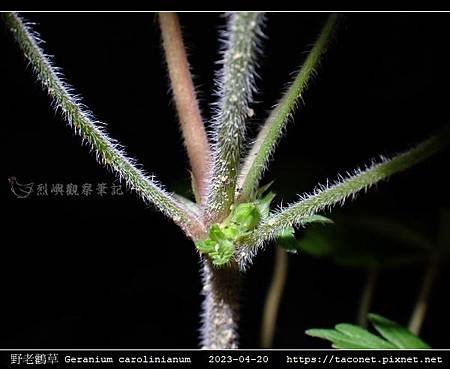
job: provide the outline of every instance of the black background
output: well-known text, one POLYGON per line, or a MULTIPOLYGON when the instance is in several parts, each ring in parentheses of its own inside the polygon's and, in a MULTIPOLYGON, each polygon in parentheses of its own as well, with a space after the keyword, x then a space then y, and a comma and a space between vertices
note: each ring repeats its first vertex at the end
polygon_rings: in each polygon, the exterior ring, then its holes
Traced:
MULTIPOLYGON (((0 68, 4 163, 2 177, 3 220, 2 225, 0 347, 11 348, 197 348, 200 296, 199 261, 193 246, 176 227, 129 192, 124 197, 40 198, 17 199, 10 191, 7 178, 15 175, 21 183, 112 183, 115 177, 97 164, 91 153, 50 108, 49 99, 41 90, 3 25, 0 31, 1 58, 0 68)), ((273 188, 284 202, 343 171, 368 163, 370 158, 404 150, 448 122, 449 50, 448 14, 348 14, 309 92, 304 97, 305 101, 283 139, 265 181, 276 179, 273 188)), ((45 48, 100 121, 108 122, 108 132, 127 147, 127 151, 171 190, 185 191, 189 181, 188 168, 168 87, 155 14, 28 13, 24 16, 33 22, 45 43, 45 48)), ((330 262, 303 255, 290 257, 289 277, 281 307, 274 346, 282 348, 328 347, 327 343, 303 335, 305 328, 329 327, 341 321, 354 321, 365 272, 335 266, 330 262)), ((449 205, 447 174, 449 149, 395 177, 338 211, 344 214, 371 214, 397 216, 422 222, 433 235, 439 209, 449 205)), ((304 59, 327 15, 323 14, 270 14, 267 19, 257 96, 250 132, 254 132, 304 59)), ((209 117, 218 47, 218 29, 223 27, 225 19, 216 13, 200 14, 181 14, 181 20, 204 116, 209 117)), ((406 325, 421 277, 422 265, 383 272, 372 310, 406 325)), ((270 246, 257 260, 245 278, 241 332, 243 348, 258 347, 259 324, 265 292, 270 280, 273 252, 270 246)), ((449 330, 448 270, 444 267, 435 285, 422 337, 435 348, 450 346, 449 330)))

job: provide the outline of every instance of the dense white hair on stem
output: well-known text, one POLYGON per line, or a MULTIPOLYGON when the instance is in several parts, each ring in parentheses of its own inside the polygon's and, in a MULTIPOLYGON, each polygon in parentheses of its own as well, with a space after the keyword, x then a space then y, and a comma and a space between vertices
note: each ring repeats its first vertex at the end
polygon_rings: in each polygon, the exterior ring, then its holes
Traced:
POLYGON ((239 320, 239 304, 240 282, 241 277, 237 265, 216 268, 209 260, 202 258, 202 265, 201 269, 203 284, 202 294, 204 298, 202 306, 200 332, 202 349, 237 349, 239 346, 239 336, 237 331, 239 320))
POLYGON ((267 242, 275 238, 282 230, 292 226, 302 226, 307 218, 323 210, 330 210, 335 204, 343 206, 346 200, 353 199, 361 191, 365 191, 370 187, 398 172, 405 170, 429 157, 444 148, 450 142, 450 125, 446 125, 435 135, 407 151, 396 155, 389 159, 383 156, 377 161, 372 161, 370 165, 356 169, 343 175, 338 175, 337 179, 330 184, 328 180, 326 185, 318 185, 311 193, 302 195, 299 200, 289 205, 285 208, 280 208, 271 214, 251 233, 240 240, 241 245, 238 249, 236 255, 241 268, 245 269, 259 249, 267 242))
POLYGON ((321 32, 315 44, 309 53, 305 61, 281 99, 271 112, 259 132, 254 142, 252 147, 245 158, 239 174, 237 190, 236 195, 239 201, 248 201, 258 186, 261 178, 276 147, 295 111, 300 102, 303 102, 303 95, 308 87, 309 83, 314 76, 323 56, 327 49, 333 36, 336 26, 338 18, 336 14, 330 15, 321 32))
POLYGON ((210 222, 221 221, 227 214, 231 205, 234 201, 234 194, 236 185, 238 168, 245 136, 246 121, 251 114, 250 105, 255 91, 256 67, 256 57, 259 49, 258 42, 262 35, 261 27, 263 15, 259 13, 238 12, 227 15, 228 19, 227 29, 223 35, 222 69, 217 79, 216 86, 216 93, 219 99, 215 106, 215 112, 212 124, 213 168, 211 175, 209 194, 206 205, 206 216, 210 222))
POLYGON ((37 78, 52 99, 52 108, 63 117, 67 123, 95 155, 98 162, 112 169, 127 186, 135 191, 145 201, 152 204, 169 217, 185 231, 187 235, 194 238, 204 231, 203 226, 197 216, 187 209, 170 194, 163 189, 153 176, 146 175, 134 159, 127 156, 122 146, 106 134, 104 123, 97 121, 91 112, 82 102, 80 96, 75 94, 73 88, 65 82, 60 70, 51 64, 51 58, 45 54, 41 47, 42 42, 36 32, 32 30, 31 24, 24 22, 16 13, 3 13, 7 25, 32 68, 37 78))

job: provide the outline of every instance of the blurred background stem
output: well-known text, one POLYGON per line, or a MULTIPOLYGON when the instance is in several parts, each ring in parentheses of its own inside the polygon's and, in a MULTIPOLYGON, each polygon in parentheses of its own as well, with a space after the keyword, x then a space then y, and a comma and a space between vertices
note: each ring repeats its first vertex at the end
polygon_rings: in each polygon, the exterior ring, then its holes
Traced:
POLYGON ((436 257, 432 256, 427 264, 423 277, 416 303, 411 316, 408 328, 413 334, 419 335, 425 316, 427 310, 429 297, 435 280, 438 272, 438 262, 436 257))
POLYGON ((367 319, 369 311, 371 305, 376 284, 378 277, 379 271, 377 267, 373 267, 368 270, 366 283, 361 295, 358 312, 357 323, 362 327, 367 328, 367 319))
POLYGON ((275 256, 273 275, 272 281, 266 297, 262 319, 261 336, 261 347, 266 348, 271 348, 273 344, 273 339, 275 330, 279 307, 286 280, 288 268, 288 256, 286 251, 280 247, 276 247, 275 256))

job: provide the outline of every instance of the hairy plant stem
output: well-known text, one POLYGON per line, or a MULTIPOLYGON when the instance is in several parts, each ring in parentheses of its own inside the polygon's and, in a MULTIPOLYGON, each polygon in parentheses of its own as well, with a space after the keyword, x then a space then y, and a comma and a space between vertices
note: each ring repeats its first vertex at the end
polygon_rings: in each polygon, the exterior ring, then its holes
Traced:
POLYGON ((357 323, 362 327, 366 328, 368 321, 368 316, 371 304, 372 304, 373 296, 379 271, 377 267, 371 267, 367 272, 367 280, 361 295, 357 319, 357 323))
POLYGON ((39 42, 34 32, 14 13, 4 13, 3 18, 21 50, 30 63, 37 77, 53 101, 55 110, 60 111, 68 124, 87 143, 95 153, 99 162, 111 168, 125 183, 139 194, 145 200, 153 204, 162 212, 169 217, 185 231, 193 240, 206 232, 203 225, 199 218, 160 186, 153 178, 145 175, 134 161, 125 155, 124 151, 115 141, 108 137, 102 125, 94 119, 92 115, 74 95, 70 86, 64 82, 63 78, 52 65, 49 59, 39 46, 39 42))
POLYGON ((273 344, 273 341, 280 303, 286 281, 288 269, 288 257, 287 252, 280 247, 276 247, 274 267, 273 275, 271 284, 267 294, 263 312, 261 331, 261 348, 271 348, 273 344))
POLYGON ((438 273, 438 264, 437 257, 432 256, 429 261, 426 267, 415 306, 412 313, 408 327, 410 331, 416 335, 419 335, 427 310, 429 297, 435 280, 438 273))
POLYGON ((257 45, 262 15, 258 13, 238 12, 230 15, 227 30, 222 72, 217 84, 219 97, 218 108, 213 127, 213 136, 214 140, 213 151, 214 162, 211 180, 211 186, 206 205, 206 216, 209 223, 221 222, 227 216, 234 201, 237 178, 237 173, 241 158, 241 151, 245 137, 245 124, 248 117, 252 115, 249 105, 251 101, 254 88, 255 70, 254 61, 257 50, 257 45))
POLYGON ((337 23, 338 15, 330 15, 321 32, 313 48, 308 55, 306 59, 289 88, 281 99, 278 104, 271 112, 258 134, 257 137, 245 159, 239 174, 239 179, 237 189, 237 193, 238 201, 244 202, 249 200, 252 194, 257 188, 261 177, 266 167, 272 153, 283 132, 286 125, 296 108, 312 77, 328 47, 337 23))
POLYGON ((174 13, 159 13, 159 21, 164 51, 170 79, 172 90, 186 149, 190 163, 196 189, 201 198, 206 197, 207 183, 211 162, 211 153, 204 125, 198 104, 183 40, 181 29, 177 15, 174 13))
POLYGON ((426 140, 409 150, 395 156, 390 159, 384 159, 379 163, 375 164, 364 170, 357 170, 347 178, 342 178, 333 185, 320 187, 311 194, 302 197, 301 200, 290 205, 286 209, 282 209, 270 215, 251 233, 241 238, 238 259, 243 268, 250 262, 256 251, 260 247, 267 241, 273 239, 281 231, 293 225, 302 225, 306 218, 324 209, 329 208, 337 203, 343 204, 347 198, 355 196, 359 191, 367 189, 378 182, 386 179, 395 173, 403 171, 420 162, 446 147, 450 140, 450 124, 440 130, 436 135, 426 140))
POLYGON ((203 286, 202 293, 204 297, 201 319, 202 319, 201 332, 201 348, 206 349, 234 349, 238 348, 239 342, 238 330, 239 320, 239 305, 240 283, 241 275, 238 267, 236 264, 229 266, 218 268, 214 266, 208 259, 202 258, 202 270, 203 286))

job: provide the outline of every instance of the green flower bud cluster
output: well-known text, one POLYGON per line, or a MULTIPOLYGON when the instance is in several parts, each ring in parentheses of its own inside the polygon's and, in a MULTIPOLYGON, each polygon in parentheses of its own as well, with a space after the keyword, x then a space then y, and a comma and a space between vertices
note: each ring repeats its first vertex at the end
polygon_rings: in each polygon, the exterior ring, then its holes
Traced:
MULTIPOLYGON (((270 205, 275 196, 273 192, 266 192, 272 183, 262 187, 255 193, 256 200, 253 202, 243 203, 232 206, 230 215, 225 220, 222 224, 214 224, 209 227, 207 240, 196 241, 196 248, 202 253, 210 257, 213 264, 217 266, 222 266, 228 263, 233 257, 235 253, 236 245, 239 239, 255 229, 261 222, 269 216, 270 209, 270 205)), ((291 226, 280 231, 275 238, 278 245, 289 252, 296 253, 299 249, 300 245, 295 236, 295 229, 291 226)), ((303 218, 302 225, 315 222, 324 223, 329 223, 333 221, 318 214, 303 218)))
POLYGON ((276 194, 268 193, 267 195, 253 202, 247 203, 242 203, 232 207, 230 215, 225 220, 222 224, 214 224, 209 227, 207 240, 196 241, 196 248, 202 253, 209 256, 213 264, 217 266, 222 266, 228 263, 234 255, 235 251, 235 246, 239 238, 255 229, 262 219, 268 216, 271 201, 272 201, 276 194))

